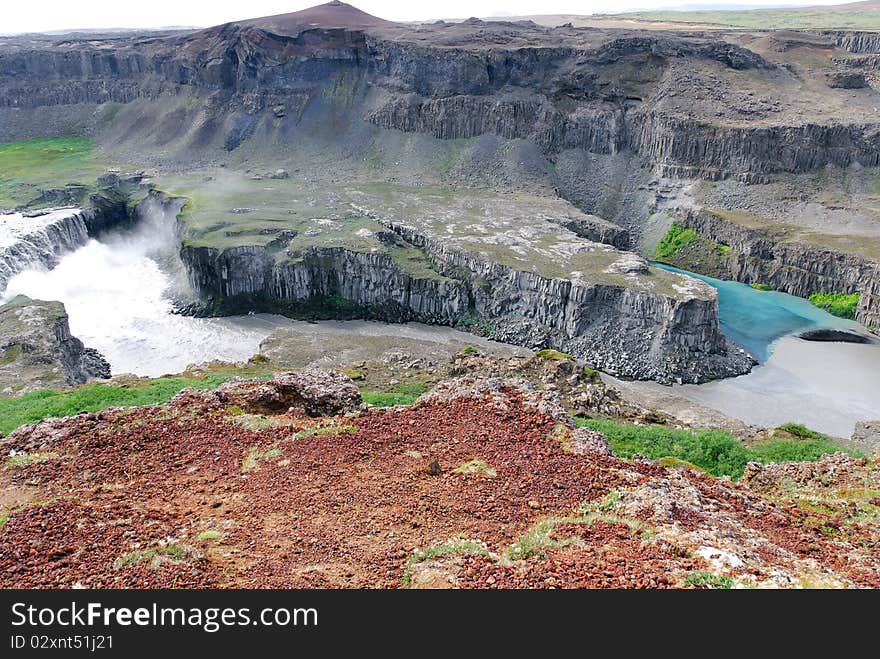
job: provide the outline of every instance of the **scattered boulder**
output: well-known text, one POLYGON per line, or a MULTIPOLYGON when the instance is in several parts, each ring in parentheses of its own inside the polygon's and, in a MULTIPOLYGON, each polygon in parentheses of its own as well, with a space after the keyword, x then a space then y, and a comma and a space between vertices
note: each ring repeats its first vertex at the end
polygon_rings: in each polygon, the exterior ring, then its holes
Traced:
POLYGON ((444 381, 436 385, 434 389, 424 394, 416 401, 417 405, 453 400, 459 398, 469 398, 478 400, 491 399, 499 410, 508 410, 517 398, 522 398, 522 404, 567 425, 571 423, 563 407, 560 396, 556 392, 538 390, 534 384, 525 380, 496 377, 485 377, 474 375, 468 375, 462 377, 444 381))
POLYGON ((577 428, 571 433, 569 441, 570 451, 577 454, 597 454, 611 456, 615 456, 608 440, 601 432, 587 428, 577 428))
POLYGON ((223 385, 214 393, 224 402, 237 405, 247 412, 262 413, 276 413, 289 411, 314 417, 339 415, 358 411, 362 404, 360 392, 351 379, 341 372, 310 369, 302 371, 278 373, 268 382, 233 380, 223 385))

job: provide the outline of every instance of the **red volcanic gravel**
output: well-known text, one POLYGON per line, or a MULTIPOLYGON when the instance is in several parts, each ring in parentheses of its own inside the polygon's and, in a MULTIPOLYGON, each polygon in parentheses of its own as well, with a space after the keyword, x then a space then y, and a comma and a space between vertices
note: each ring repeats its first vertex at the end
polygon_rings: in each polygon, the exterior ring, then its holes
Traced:
POLYGON ((20 588, 69 588, 76 585, 94 588, 153 588, 210 587, 216 584, 206 560, 199 560, 180 563, 169 560, 160 561, 154 566, 147 561, 114 567, 115 560, 131 553, 133 547, 161 546, 156 543, 166 536, 170 526, 166 515, 149 515, 115 503, 101 508, 86 507, 64 499, 42 505, 31 506, 12 516, 4 526, 0 554, 0 573, 5 587, 20 588))
POLYGON ((580 546, 565 546, 548 550, 546 560, 531 561, 524 565, 502 566, 484 557, 467 557, 459 575, 459 586, 467 588, 667 588, 673 586, 668 575, 672 569, 690 570, 699 564, 681 556, 679 551, 667 544, 646 544, 640 541, 640 533, 622 524, 612 524, 602 521, 595 521, 590 526, 566 525, 555 530, 554 539, 576 540, 580 546))
MULTIPOLYGON (((460 537, 483 542, 497 556, 543 517, 569 515, 579 504, 668 475, 665 469, 651 462, 625 462, 609 456, 567 454, 553 437, 554 419, 522 405, 517 393, 508 391, 508 406, 500 408, 488 400, 461 398, 390 411, 374 410, 357 417, 318 419, 273 417, 282 424, 249 431, 228 417, 224 405, 192 399, 174 405, 79 416, 67 421, 65 437, 51 448, 60 458, 0 471, 0 491, 30 502, 59 499, 49 504, 28 506, 12 515, 0 532, 0 585, 8 587, 283 587, 399 587, 412 552, 460 537), (116 566, 121 556, 170 544, 184 549, 182 555, 116 566), (317 423, 357 426, 356 432, 294 436, 317 423), (454 472, 472 459, 484 461, 496 474, 454 472), (248 452, 263 454, 252 470, 242 471, 248 452), (200 533, 210 530, 222 536, 199 540, 200 533), (441 471, 435 476, 429 466, 436 461, 441 471)), ((460 557, 455 578, 464 587, 669 587, 671 570, 683 575, 696 564, 679 550, 661 542, 646 543, 625 525, 596 521, 590 525, 564 525, 553 536, 577 541, 505 568, 488 558, 460 557)), ((834 564, 835 545, 793 521, 791 513, 759 499, 746 488, 688 472, 687 478, 722 509, 735 511, 749 528, 760 528, 794 551, 808 551, 834 564)), ((702 513, 682 509, 672 515, 684 529, 703 526, 702 513)))

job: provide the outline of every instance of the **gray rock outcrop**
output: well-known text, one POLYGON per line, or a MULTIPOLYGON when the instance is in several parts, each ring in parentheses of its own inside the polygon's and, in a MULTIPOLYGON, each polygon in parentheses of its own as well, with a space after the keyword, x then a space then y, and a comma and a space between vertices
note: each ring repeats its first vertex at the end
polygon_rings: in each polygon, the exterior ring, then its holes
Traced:
POLYGON ((82 341, 71 335, 66 312, 62 303, 33 300, 24 296, 18 296, 0 307, 0 392, 19 393, 38 388, 72 386, 84 383, 92 379, 110 378, 110 366, 100 353, 83 345, 82 341))

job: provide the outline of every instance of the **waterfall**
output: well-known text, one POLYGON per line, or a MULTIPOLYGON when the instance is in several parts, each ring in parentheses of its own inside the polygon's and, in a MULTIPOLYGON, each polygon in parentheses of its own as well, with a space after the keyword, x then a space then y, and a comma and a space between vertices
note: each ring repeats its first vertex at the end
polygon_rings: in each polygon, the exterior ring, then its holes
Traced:
POLYGON ((81 209, 63 209, 50 211, 35 217, 29 217, 19 213, 0 215, 0 295, 5 290, 10 279, 24 270, 36 267, 51 268, 56 265, 62 255, 86 244, 89 240, 85 214, 81 209))

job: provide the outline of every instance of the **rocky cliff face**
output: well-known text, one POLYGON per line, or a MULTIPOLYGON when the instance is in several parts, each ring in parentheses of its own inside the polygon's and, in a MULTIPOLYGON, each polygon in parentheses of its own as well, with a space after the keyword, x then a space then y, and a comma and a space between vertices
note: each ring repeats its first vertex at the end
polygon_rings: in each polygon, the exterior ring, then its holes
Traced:
POLYGON ((20 393, 37 388, 70 386, 82 384, 93 378, 110 378, 110 366, 100 353, 90 348, 86 348, 80 340, 71 335, 64 305, 59 302, 49 302, 33 300, 24 296, 18 296, 0 307, 0 393, 20 393))
POLYGON ((462 282, 442 277, 430 278, 414 278, 396 265, 388 254, 351 251, 344 248, 315 248, 306 252, 295 262, 278 262, 267 248, 260 246, 237 247, 219 251, 210 247, 184 247, 180 252, 194 290, 214 301, 216 310, 284 309, 285 303, 290 303, 288 311, 303 314, 321 312, 335 316, 375 317, 394 322, 418 321, 450 324, 468 311, 468 290, 462 282))
POLYGON ((441 273, 434 277, 414 277, 395 264, 389 254, 336 248, 311 248, 293 262, 279 261, 269 249, 257 246, 235 247, 220 251, 205 247, 184 247, 181 254, 194 289, 212 301, 214 311, 260 310, 339 317, 374 317, 397 322, 415 320, 448 325, 462 324, 491 337, 532 348, 553 347, 581 356, 598 368, 642 379, 697 381, 747 372, 753 362, 741 349, 728 342, 718 329, 717 302, 714 296, 672 296, 585 281, 558 279, 519 270, 430 238, 407 225, 388 222, 388 228, 407 243, 427 252, 441 273))
MULTIPOLYGON (((878 123, 867 115, 860 120, 814 116, 810 122, 745 106, 741 118, 752 119, 756 112, 770 121, 725 121, 695 105, 671 104, 664 77, 678 64, 693 70, 745 72, 774 85, 798 86, 797 75, 758 54, 728 40, 685 33, 549 30, 526 25, 467 24, 412 30, 401 26, 354 29, 307 26, 282 35, 242 22, 181 36, 160 38, 119 38, 109 42, 48 39, 0 44, 0 107, 12 112, 47 106, 119 102, 192 92, 203 97, 204 110, 190 139, 199 142, 206 132, 224 131, 226 148, 236 149, 262 121, 280 119, 282 125, 296 124, 305 109, 319 100, 343 101, 350 116, 388 129, 428 133, 442 139, 468 138, 486 134, 533 141, 549 156, 570 148, 601 154, 631 151, 666 174, 714 179, 728 177, 759 180, 771 172, 798 172, 828 165, 878 165, 878 123)), ((861 53, 877 52, 876 36, 865 33, 835 33, 832 40, 841 48, 861 53)))
POLYGON ((804 298, 815 292, 860 293, 860 300, 856 315, 857 320, 868 326, 880 326, 880 263, 866 258, 799 242, 776 242, 768 231, 751 229, 725 219, 710 211, 683 213, 677 221, 694 229, 709 240, 731 246, 731 251, 724 261, 732 279, 746 283, 765 283, 778 290, 804 298))
POLYGON ((880 54, 880 34, 875 32, 853 31, 823 31, 819 34, 830 37, 837 46, 851 53, 860 54, 880 54))

